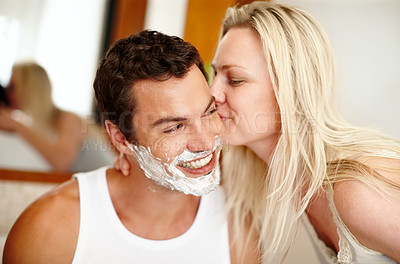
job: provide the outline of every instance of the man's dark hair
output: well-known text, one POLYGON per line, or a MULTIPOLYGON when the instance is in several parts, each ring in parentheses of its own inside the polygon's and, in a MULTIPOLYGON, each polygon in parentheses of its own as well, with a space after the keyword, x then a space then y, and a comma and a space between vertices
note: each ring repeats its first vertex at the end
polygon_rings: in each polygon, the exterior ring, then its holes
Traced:
POLYGON ((118 40, 108 51, 104 59, 100 62, 94 82, 94 86, 95 94, 100 113, 105 120, 109 120, 119 126, 120 130, 128 141, 136 142, 136 139, 132 121, 135 111, 134 85, 136 81, 149 79, 159 81, 165 81, 172 77, 181 78, 185 77, 188 72, 190 67, 195 64, 207 79, 203 64, 197 49, 189 43, 176 36, 168 36, 159 32, 146 30, 137 34, 118 40))

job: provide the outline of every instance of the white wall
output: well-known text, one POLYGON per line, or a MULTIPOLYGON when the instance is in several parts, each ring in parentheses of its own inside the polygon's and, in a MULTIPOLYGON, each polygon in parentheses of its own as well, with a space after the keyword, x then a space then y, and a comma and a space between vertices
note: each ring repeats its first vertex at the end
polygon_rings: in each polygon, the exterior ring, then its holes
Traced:
MULTIPOLYGON (((48 72, 53 85, 53 101, 61 108, 72 111, 84 116, 90 113, 92 102, 92 84, 97 66, 103 28, 106 0, 0 0, 0 15, 15 18, 19 23, 19 40, 16 55, 16 60, 34 60, 41 64, 48 72)), ((146 13, 145 28, 157 30, 172 35, 183 36, 185 27, 187 0, 148 0, 146 13)), ((0 62, 0 71, 2 66, 0 62)))
MULTIPOLYGON (((309 11, 321 22, 331 41, 337 58, 339 73, 339 108, 347 120, 358 125, 376 128, 400 138, 400 102, 400 47, 400 1, 396 0, 280 0, 285 3, 299 6, 309 11)), ((90 111, 92 96, 92 82, 97 65, 105 4, 105 0, 0 0, 0 14, 15 17, 20 21, 19 47, 17 51, 17 59, 35 58, 48 70, 54 86, 54 99, 57 105, 81 114, 86 114, 90 111)), ((186 16, 187 0, 149 0, 146 15, 145 27, 161 31, 168 34, 183 36, 184 24, 186 16)))
POLYGON ((35 60, 48 71, 53 87, 53 99, 58 106, 66 110, 73 111, 83 116, 90 112, 92 104, 92 83, 97 66, 101 43, 106 0, 0 0, 0 15, 14 18, 19 21, 19 39, 16 60, 35 60))
POLYGON ((325 29, 331 41, 337 60, 339 75, 339 86, 340 90, 339 103, 339 108, 345 118, 352 123, 362 126, 366 126, 381 130, 393 136, 400 137, 400 1, 394 0, 282 0, 283 3, 299 6, 308 11, 316 17, 325 29))
POLYGON ((36 51, 37 44, 36 37, 39 31, 40 19, 45 2, 44 0, 0 0, 0 12, 2 28, 0 38, 0 63, 1 71, 0 80, 3 85, 7 85, 9 80, 9 76, 11 73, 11 68, 16 59, 24 58, 29 59, 33 58, 36 51))
MULTIPOLYGON (((339 98, 338 102, 339 108, 345 119, 352 123, 360 126, 369 127, 380 130, 400 138, 400 77, 400 0, 281 0, 280 2, 292 5, 296 5, 308 11, 315 16, 325 29, 331 42, 337 59, 339 82, 339 98)), ((149 0, 147 9, 145 27, 158 30, 168 34, 182 36, 184 31, 185 14, 187 7, 187 0, 149 0)))
POLYGON ((183 38, 185 29, 186 17, 188 0, 148 0, 146 10, 145 22, 144 29, 150 29, 159 31, 165 34, 178 36, 183 38))

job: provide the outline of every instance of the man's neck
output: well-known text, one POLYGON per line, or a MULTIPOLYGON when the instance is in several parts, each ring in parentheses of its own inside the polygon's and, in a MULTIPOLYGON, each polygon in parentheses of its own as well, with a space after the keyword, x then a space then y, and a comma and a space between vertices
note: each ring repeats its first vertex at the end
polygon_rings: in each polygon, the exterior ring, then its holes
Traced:
POLYGON ((114 170, 107 171, 107 179, 111 197, 114 207, 121 221, 129 231, 141 237, 154 240, 162 240, 169 239, 180 236, 190 228, 196 216, 200 201, 200 197, 190 195, 186 195, 177 191, 173 191, 157 185, 151 180, 146 177, 141 169, 135 164, 131 164, 131 172, 129 176, 125 176, 114 170))

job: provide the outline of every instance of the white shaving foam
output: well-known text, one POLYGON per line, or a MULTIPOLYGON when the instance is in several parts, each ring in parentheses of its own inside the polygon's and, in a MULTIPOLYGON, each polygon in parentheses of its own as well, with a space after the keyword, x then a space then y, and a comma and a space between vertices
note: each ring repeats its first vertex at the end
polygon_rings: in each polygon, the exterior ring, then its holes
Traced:
POLYGON ((146 148, 139 145, 138 146, 131 144, 129 146, 133 154, 137 160, 146 177, 154 181, 158 184, 172 190, 176 190, 187 194, 191 194, 197 196, 201 196, 214 190, 220 184, 220 173, 219 158, 222 147, 222 141, 220 137, 216 135, 214 148, 210 151, 205 151, 196 153, 185 150, 179 155, 175 157, 171 164, 163 163, 161 162, 160 158, 155 157, 151 152, 150 148, 146 148), (186 177, 184 173, 177 168, 177 164, 205 157, 214 152, 216 161, 216 165, 210 173, 194 178, 186 177))

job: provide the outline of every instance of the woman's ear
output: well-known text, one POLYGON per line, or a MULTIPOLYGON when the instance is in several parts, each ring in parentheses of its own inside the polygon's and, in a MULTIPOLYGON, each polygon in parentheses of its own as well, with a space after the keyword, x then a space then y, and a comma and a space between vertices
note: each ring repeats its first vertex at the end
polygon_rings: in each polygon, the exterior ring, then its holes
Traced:
POLYGON ((105 123, 106 130, 109 135, 112 142, 118 151, 125 154, 131 154, 131 151, 129 147, 129 143, 121 132, 118 126, 110 121, 111 120, 106 120, 105 123))

